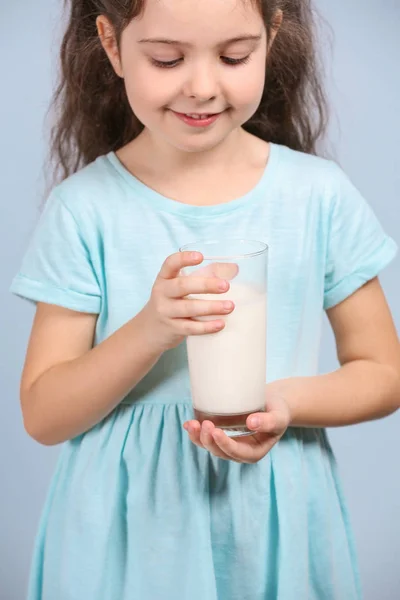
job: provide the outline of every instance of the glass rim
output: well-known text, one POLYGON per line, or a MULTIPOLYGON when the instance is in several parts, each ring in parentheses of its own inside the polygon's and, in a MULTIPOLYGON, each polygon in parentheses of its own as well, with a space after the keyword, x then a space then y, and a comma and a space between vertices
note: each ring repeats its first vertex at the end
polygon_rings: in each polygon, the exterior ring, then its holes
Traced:
POLYGON ((179 252, 190 251, 194 251, 203 254, 203 260, 210 260, 243 259, 256 257, 268 252, 269 248, 268 244, 265 243, 258 240, 240 239, 226 239, 224 240, 211 240, 192 242, 194 243, 187 244, 179 248, 179 252), (224 243, 231 244, 229 243, 246 244, 256 244, 261 248, 255 251, 249 252, 221 255, 204 255, 200 250, 196 250, 196 245, 210 246, 220 244, 226 244, 224 243))

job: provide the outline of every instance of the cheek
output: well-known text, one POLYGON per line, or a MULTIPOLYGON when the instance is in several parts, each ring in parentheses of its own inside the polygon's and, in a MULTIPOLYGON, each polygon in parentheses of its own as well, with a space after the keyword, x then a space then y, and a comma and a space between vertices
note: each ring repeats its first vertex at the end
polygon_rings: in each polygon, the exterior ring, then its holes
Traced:
POLYGON ((142 111, 150 108, 163 106, 168 100, 168 92, 169 86, 162 83, 152 67, 147 66, 137 67, 125 75, 125 85, 129 101, 132 108, 136 113, 135 107, 138 107, 142 111))
POLYGON ((142 112, 151 108, 163 106, 168 102, 169 96, 170 85, 168 85, 168 79, 157 73, 157 70, 145 61, 141 60, 132 60, 131 64, 127 64, 124 70, 125 82, 125 87, 132 110, 136 113, 140 110, 142 112))
POLYGON ((247 106, 252 107, 260 102, 263 93, 265 80, 265 71, 255 67, 251 69, 249 68, 242 74, 235 93, 237 104, 244 107, 247 106))
MULTIPOLYGON (((175 77, 172 71, 160 72, 146 62, 135 60, 125 66, 124 73, 126 90, 129 102, 133 111, 139 118, 152 110, 167 106, 174 100, 181 85, 180 77, 175 77)), ((240 67, 232 79, 233 73, 228 75, 228 79, 222 84, 223 93, 237 108, 252 109, 260 102, 264 88, 265 76, 265 61, 258 57, 255 61, 247 65, 242 70, 240 67)))

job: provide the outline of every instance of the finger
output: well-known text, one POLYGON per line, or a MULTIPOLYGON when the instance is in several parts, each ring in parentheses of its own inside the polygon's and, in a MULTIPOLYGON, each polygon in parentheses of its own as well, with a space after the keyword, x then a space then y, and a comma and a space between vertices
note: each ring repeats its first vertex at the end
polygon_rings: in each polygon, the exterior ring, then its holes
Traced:
POLYGON ((218 447, 232 460, 239 462, 253 463, 257 462, 266 455, 275 444, 277 439, 273 437, 257 444, 255 445, 251 445, 247 443, 245 438, 239 438, 240 442, 228 437, 222 430, 216 429, 213 433, 213 438, 218 447))
POLYGON ((188 433, 191 442, 200 447, 203 448, 203 446, 201 443, 200 439, 200 435, 201 427, 199 422, 195 420, 192 420, 185 423, 184 427, 188 433))
POLYGON ((192 295, 205 294, 221 294, 227 292, 229 289, 229 283, 225 280, 214 277, 181 276, 180 276, 168 281, 167 281, 163 288, 166 296, 173 299, 182 298, 192 295))
POLYGON ((201 425, 200 441, 204 448, 214 455, 220 458, 227 460, 229 458, 221 449, 215 442, 213 438, 213 433, 215 430, 214 424, 210 421, 205 420, 201 425))
POLYGON ((214 263, 210 266, 212 266, 212 270, 215 276, 226 279, 229 281, 235 278, 238 274, 239 270, 239 265, 232 263, 214 263))
POLYGON ((211 263, 206 266, 196 270, 196 275, 200 276, 211 277, 215 276, 219 278, 226 279, 229 281, 235 278, 238 274, 239 270, 239 265, 232 263, 211 263))
POLYGON ((178 334, 184 337, 205 335, 217 333, 221 331, 225 328, 225 322, 223 319, 203 321, 198 321, 191 319, 173 319, 172 323, 173 322, 178 334))
POLYGON ((163 264, 160 271, 159 276, 164 279, 171 279, 176 278, 184 267, 193 266, 200 264, 203 260, 203 254, 196 252, 189 252, 185 251, 176 253, 168 257, 163 264))
POLYGON ((170 300, 167 306, 168 314, 169 318, 183 318, 206 317, 215 317, 218 315, 229 315, 234 309, 235 305, 230 301, 211 301, 187 299, 183 300, 170 300))
POLYGON ((287 423, 283 415, 282 415, 277 411, 272 410, 265 412, 252 414, 247 419, 246 425, 251 431, 267 433, 274 435, 278 435, 287 428, 287 423))

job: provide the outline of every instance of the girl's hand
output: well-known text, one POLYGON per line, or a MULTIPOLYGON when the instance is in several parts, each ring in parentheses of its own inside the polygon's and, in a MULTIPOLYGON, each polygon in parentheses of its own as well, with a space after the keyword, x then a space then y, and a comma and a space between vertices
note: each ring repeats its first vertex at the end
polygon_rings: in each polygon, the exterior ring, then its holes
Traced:
POLYGON ((184 426, 192 442, 198 446, 205 449, 220 458, 241 463, 255 463, 262 459, 282 437, 290 424, 291 416, 288 404, 282 396, 272 396, 267 400, 265 413, 257 413, 249 416, 247 420, 247 427, 255 434, 236 438, 229 438, 221 429, 217 429, 210 421, 204 421, 201 426, 198 421, 193 420, 186 422, 184 426))
MULTIPOLYGON (((221 277, 222 269, 217 277, 217 271, 202 270, 190 276, 180 275, 181 269, 201 264, 203 260, 202 254, 189 252, 179 252, 168 257, 162 267, 153 287, 151 297, 144 310, 149 317, 149 335, 160 345, 164 351, 179 345, 186 336, 211 334, 221 331, 225 326, 225 320, 210 317, 227 316, 235 309, 232 301, 212 301, 190 298, 186 296, 201 294, 222 294, 227 292, 230 287, 229 282, 221 277), (199 317, 209 317, 203 320, 194 320, 199 317)), ((230 275, 226 270, 224 275, 230 275)))

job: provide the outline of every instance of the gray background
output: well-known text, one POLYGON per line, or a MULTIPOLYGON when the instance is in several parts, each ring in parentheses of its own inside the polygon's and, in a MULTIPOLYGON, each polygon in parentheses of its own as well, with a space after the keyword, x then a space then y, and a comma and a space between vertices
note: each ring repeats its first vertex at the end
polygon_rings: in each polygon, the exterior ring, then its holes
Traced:
MULTIPOLYGON (((0 42, 1 84, 0 106, 1 234, 0 312, 1 326, 0 364, 1 372, 0 465, 0 600, 24 600, 29 564, 40 512, 60 448, 45 448, 31 440, 23 430, 18 397, 19 379, 33 314, 32 307, 8 294, 9 283, 17 270, 30 233, 37 217, 42 187, 41 176, 44 153, 43 120, 52 87, 51 74, 57 49, 56 39, 60 28, 58 13, 61 0, 42 2, 0 0, 0 42)), ((400 86, 398 60, 400 56, 400 3, 396 0, 357 0, 337 2, 318 0, 316 4, 333 29, 334 41, 332 53, 324 34, 321 43, 327 62, 327 83, 334 112, 329 138, 341 164, 372 205, 388 233, 400 242, 399 189, 400 86)), ((355 532, 366 600, 394 600, 400 598, 400 486, 399 472, 400 440, 399 436, 400 412, 384 420, 329 432, 339 463, 355 532)), ((400 324, 400 270, 398 259, 382 275, 381 279, 398 328, 400 324)), ((321 359, 321 371, 333 370, 337 366, 332 335, 325 320, 321 359)))

